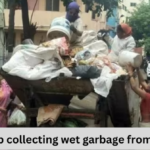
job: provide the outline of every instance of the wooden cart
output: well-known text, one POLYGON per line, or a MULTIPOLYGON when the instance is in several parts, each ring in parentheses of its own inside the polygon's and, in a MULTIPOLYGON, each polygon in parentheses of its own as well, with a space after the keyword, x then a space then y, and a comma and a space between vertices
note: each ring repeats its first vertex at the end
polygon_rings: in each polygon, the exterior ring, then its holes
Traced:
MULTIPOLYGON (((1 74, 12 88, 14 92, 25 106, 26 108, 27 123, 26 125, 27 127, 32 126, 31 123, 31 118, 36 117, 38 112, 38 108, 42 106, 45 106, 49 104, 62 104, 68 106, 70 103, 70 101, 74 95, 77 95, 83 97, 94 91, 93 87, 90 81, 85 79, 77 80, 74 78, 68 78, 61 76, 55 79, 54 79, 48 83, 44 80, 32 81, 28 81, 18 77, 9 75, 2 70, 1 69, 1 74)), ((110 92, 110 96, 108 96, 108 100, 99 96, 99 102, 103 103, 103 106, 99 106, 98 102, 96 109, 95 107, 95 111, 90 110, 86 110, 70 109, 68 107, 64 109, 61 115, 61 117, 74 118, 78 118, 83 119, 87 118, 90 119, 94 119, 96 124, 99 124, 100 127, 107 127, 107 118, 108 114, 110 115, 114 123, 115 124, 114 116, 119 114, 127 118, 127 120, 123 120, 124 123, 120 123, 115 126, 122 127, 129 127, 130 125, 128 103, 126 99, 122 100, 121 101, 122 98, 116 101, 114 97, 113 95, 117 93, 120 88, 121 90, 121 96, 126 97, 125 92, 124 83, 125 82, 119 79, 114 81, 113 86, 110 92), (118 110, 114 112, 113 113, 113 109, 118 110), (114 103, 115 100, 116 102, 114 103), (116 103, 117 105, 114 104, 116 103)))
MULTIPOLYGON (((23 79, 16 76, 12 76, 6 73, 2 70, 1 69, 1 74, 13 90, 14 92, 25 106, 26 107, 26 111, 25 112, 27 116, 27 123, 26 125, 27 127, 31 126, 30 122, 32 118, 37 116, 38 110, 39 107, 48 105, 49 104, 62 104, 68 106, 70 102, 70 101, 74 95, 78 95, 81 97, 83 97, 87 95, 91 92, 93 92, 93 87, 90 81, 91 80, 77 80, 74 78, 69 78, 61 77, 54 79, 50 82, 46 84, 45 80, 32 81, 28 81, 23 79)), ((106 126, 106 122, 105 117, 103 112, 99 111, 98 107, 94 109, 96 110, 95 111, 91 110, 85 110, 69 109, 68 107, 63 110, 61 117, 65 117, 69 118, 73 117, 83 119, 87 118, 88 119, 95 119, 96 124, 100 120, 100 116, 104 116, 101 122, 101 126, 106 126)))

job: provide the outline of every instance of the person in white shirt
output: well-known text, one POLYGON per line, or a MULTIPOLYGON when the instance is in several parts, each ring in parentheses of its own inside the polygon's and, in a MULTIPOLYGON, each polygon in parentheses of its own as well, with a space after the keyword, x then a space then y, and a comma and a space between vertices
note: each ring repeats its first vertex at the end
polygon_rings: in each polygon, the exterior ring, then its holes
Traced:
POLYGON ((112 62, 113 62, 117 61, 118 57, 120 53, 120 52, 125 51, 129 51, 134 52, 134 50, 136 46, 135 40, 134 39, 132 35, 132 28, 127 24, 120 24, 117 28, 117 34, 114 39, 109 38, 111 37, 106 36, 105 39, 109 44, 110 46, 111 44, 111 51, 109 55, 110 58, 112 62))
POLYGON ((122 24, 118 26, 117 29, 117 34, 113 41, 112 46, 112 51, 117 55, 119 55, 120 52, 124 50, 128 51, 132 51, 133 52, 136 45, 134 38, 132 36, 132 28, 128 25, 126 24, 122 24))
POLYGON ((71 24, 70 28, 71 30, 71 37, 70 44, 73 46, 82 46, 82 39, 81 39, 83 31, 83 25, 82 20, 79 15, 80 9, 79 10, 79 5, 75 2, 71 2, 68 7, 67 11, 66 18, 71 24))

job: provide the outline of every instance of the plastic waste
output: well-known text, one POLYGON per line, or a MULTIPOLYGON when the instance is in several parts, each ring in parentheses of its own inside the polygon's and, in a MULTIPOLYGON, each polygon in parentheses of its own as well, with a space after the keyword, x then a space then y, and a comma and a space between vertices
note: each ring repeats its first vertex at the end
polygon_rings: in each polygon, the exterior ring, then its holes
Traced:
POLYGON ((13 111, 13 112, 8 120, 8 125, 12 126, 13 125, 18 125, 19 126, 27 124, 26 123, 26 116, 22 111, 17 108, 13 111))
POLYGON ((73 69, 72 70, 73 76, 79 77, 83 78, 92 79, 100 77, 101 71, 101 70, 94 66, 88 66, 80 65, 82 66, 78 66, 73 69))

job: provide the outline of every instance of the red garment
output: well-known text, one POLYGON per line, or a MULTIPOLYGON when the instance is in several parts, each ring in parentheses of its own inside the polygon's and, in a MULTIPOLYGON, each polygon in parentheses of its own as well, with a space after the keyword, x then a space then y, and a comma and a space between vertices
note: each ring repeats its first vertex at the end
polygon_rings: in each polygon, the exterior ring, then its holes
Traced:
POLYGON ((128 36, 132 35, 132 28, 127 24, 123 23, 122 22, 121 27, 126 34, 128 36))
POLYGON ((150 122, 150 94, 148 93, 146 93, 145 99, 142 100, 140 108, 141 110, 142 122, 150 122))

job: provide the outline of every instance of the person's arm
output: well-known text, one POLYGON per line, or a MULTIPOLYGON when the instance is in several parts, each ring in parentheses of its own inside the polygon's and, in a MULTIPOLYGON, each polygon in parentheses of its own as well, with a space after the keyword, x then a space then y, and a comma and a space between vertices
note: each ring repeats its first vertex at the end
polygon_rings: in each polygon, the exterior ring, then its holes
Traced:
POLYGON ((130 79, 129 79, 132 90, 138 95, 142 98, 144 99, 146 96, 146 92, 142 90, 136 85, 136 81, 135 81, 133 68, 130 64, 128 67, 129 68, 127 68, 130 79))
POLYGON ((137 70, 139 81, 142 86, 146 91, 150 91, 150 87, 145 81, 143 78, 142 74, 140 70, 141 69, 137 69, 137 70))
POLYGON ((72 24, 71 29, 76 35, 81 36, 82 36, 82 33, 84 32, 77 30, 72 24))
POLYGON ((136 82, 133 76, 131 76, 130 79, 130 84, 133 91, 142 98, 144 99, 146 95, 146 92, 140 89, 136 84, 136 82))
POLYGON ((108 33, 104 38, 104 40, 109 44, 107 45, 112 46, 114 40, 115 39, 110 36, 109 35, 108 33))
POLYGON ((83 32, 83 24, 81 18, 77 19, 79 20, 75 20, 77 21, 73 24, 75 25, 71 25, 70 28, 76 35, 81 36, 82 36, 83 32))

